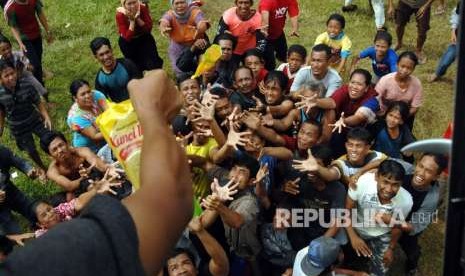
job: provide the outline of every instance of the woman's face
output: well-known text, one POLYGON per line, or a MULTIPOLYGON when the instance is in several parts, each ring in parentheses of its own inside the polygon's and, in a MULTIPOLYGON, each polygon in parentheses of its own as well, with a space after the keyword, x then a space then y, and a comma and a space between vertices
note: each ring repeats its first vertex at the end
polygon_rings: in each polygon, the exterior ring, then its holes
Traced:
POLYGON ((402 116, 401 115, 399 111, 395 109, 393 109, 386 114, 386 124, 388 128, 395 128, 403 124, 402 116))
POLYGON ((397 73, 400 78, 403 79, 409 77, 413 72, 415 68, 415 62, 409 58, 407 57, 403 57, 403 58, 399 60, 397 65, 398 69, 397 73))
POLYGON ((49 229, 54 226, 60 222, 58 214, 57 214, 52 206, 48 204, 44 203, 39 203, 36 208, 35 212, 37 217, 39 227, 46 229, 49 229))
POLYGON ((138 6, 138 0, 126 0, 124 4, 125 9, 129 11, 129 12, 133 14, 137 13, 139 7, 138 6))
POLYGON ((173 3, 173 8, 175 12, 179 15, 183 15, 187 12, 188 6, 188 4, 186 0, 174 0, 173 3))
POLYGON ((350 80, 348 85, 349 91, 349 97, 353 100, 359 99, 360 98, 367 92, 368 88, 366 84, 366 80, 364 75, 360 74, 354 74, 350 80))
POLYGON ((76 94, 75 99, 76 102, 80 108, 87 108, 92 107, 92 91, 88 85, 84 84, 78 90, 76 94))

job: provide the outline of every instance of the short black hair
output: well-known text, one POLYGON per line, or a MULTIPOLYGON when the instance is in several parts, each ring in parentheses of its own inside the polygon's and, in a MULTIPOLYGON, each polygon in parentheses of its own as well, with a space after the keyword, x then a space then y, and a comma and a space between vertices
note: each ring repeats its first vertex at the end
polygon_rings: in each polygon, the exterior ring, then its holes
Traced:
POLYGON ((251 48, 253 49, 248 49, 243 55, 243 61, 245 64, 245 59, 250 56, 255 56, 259 58, 259 59, 262 63, 264 62, 264 58, 262 52, 255 48, 251 48))
POLYGON ((398 58, 397 63, 399 63, 403 58, 407 58, 413 61, 414 63, 415 68, 419 63, 417 55, 414 52, 410 51, 405 51, 401 53, 398 58))
POLYGON ((314 46, 313 45, 312 52, 325 52, 326 54, 327 60, 328 58, 328 61, 331 56, 331 49, 328 45, 324 44, 318 44, 314 46))
POLYGON ((312 118, 309 118, 301 124, 300 128, 305 124, 316 126, 318 128, 318 132, 320 138, 321 137, 323 129, 323 128, 322 124, 318 121, 312 118))
POLYGON ((212 95, 216 95, 220 97, 218 98, 229 98, 228 95, 228 93, 226 89, 218 85, 214 85, 210 90, 210 92, 212 95))
POLYGON ((40 146, 43 151, 50 155, 49 147, 51 143, 55 138, 59 138, 63 140, 66 143, 68 143, 63 133, 54 131, 51 131, 41 137, 40 142, 40 146))
POLYGON ((234 50, 237 44, 237 38, 232 35, 228 33, 223 33, 216 37, 216 41, 218 44, 220 40, 228 40, 232 42, 232 45, 233 49, 231 50, 234 50))
POLYGON ((16 69, 12 61, 8 60, 0 59, 0 72, 1 72, 8 68, 11 68, 16 70, 16 69))
POLYGON ((164 275, 169 275, 168 268, 168 260, 169 260, 178 256, 182 254, 186 254, 189 258, 195 267, 195 259, 194 255, 191 251, 186 248, 177 247, 177 248, 172 249, 166 260, 164 268, 164 275))
POLYGON ((402 101, 392 101, 394 102, 389 102, 387 106, 385 116, 392 111, 395 110, 399 111, 399 112, 404 123, 406 122, 410 115, 409 112, 409 105, 406 103, 402 101))
POLYGON ((337 13, 331 14, 328 19, 326 23, 327 26, 331 20, 334 20, 339 22, 341 26, 342 29, 346 28, 345 27, 345 19, 343 15, 337 13))
POLYGON ((272 81, 276 81, 280 87, 284 95, 284 93, 287 88, 288 82, 289 81, 288 78, 282 71, 273 70, 268 72, 264 80, 264 82, 265 84, 272 81))
POLYGON ((377 170, 378 175, 387 176, 393 177, 395 180, 399 180, 403 181, 406 173, 404 168, 399 162, 389 159, 385 159, 387 160, 382 161, 378 168, 378 172, 377 170))
POLYGON ((72 82, 70 85, 70 93, 72 97, 72 98, 74 102, 74 97, 76 97, 78 91, 82 86, 86 85, 90 87, 90 86, 89 82, 83 79, 77 79, 73 81, 72 82))
MULTIPOLYGON (((181 84, 182 83, 187 80, 191 79, 192 75, 193 74, 187 73, 182 73, 177 76, 176 81, 177 85, 180 86, 181 84)), ((200 86, 200 82, 199 78, 195 78, 195 79, 199 84, 200 86)))
POLYGON ((332 155, 333 154, 331 148, 326 145, 315 145, 311 148, 312 154, 313 156, 318 159, 322 160, 323 163, 325 167, 329 166, 332 161, 333 160, 332 155))
POLYGON ((428 156, 432 156, 435 162, 438 166, 438 174, 440 174, 443 170, 447 168, 448 164, 448 158, 445 156, 441 154, 438 154, 429 152, 425 152, 419 159, 420 161, 423 157, 428 156))
POLYGON ((236 166, 243 167, 248 169, 250 173, 250 178, 255 178, 256 175, 259 170, 260 166, 259 162, 253 157, 246 153, 239 158, 235 158, 233 163, 233 167, 236 166))
POLYGON ((253 77, 253 73, 252 69, 251 69, 248 67, 242 65, 240 66, 234 70, 233 74, 233 78, 234 82, 236 79, 236 75, 238 71, 244 69, 249 71, 252 77, 253 77))
POLYGON ((388 46, 391 46, 392 42, 392 36, 389 32, 385 31, 378 31, 376 34, 374 39, 374 43, 379 40, 382 40, 387 42, 388 46))
POLYGON ((372 140, 372 136, 370 132, 366 129, 362 127, 356 127, 349 130, 349 132, 347 134, 346 141, 348 141, 350 139, 366 142, 366 144, 371 144, 372 140))
POLYGON ((90 48, 93 54, 96 55, 97 51, 103 46, 105 45, 112 49, 111 44, 109 39, 105 37, 95 37, 90 43, 90 48))
POLYGON ((287 54, 288 58, 292 53, 296 53, 302 57, 304 62, 307 56, 307 51, 304 46, 303 46, 299 44, 292 44, 288 49, 287 54))
POLYGON ((370 72, 366 70, 361 68, 357 68, 351 73, 350 78, 350 79, 354 76, 352 75, 358 74, 363 75, 365 79, 365 85, 367 86, 371 85, 372 76, 370 72))

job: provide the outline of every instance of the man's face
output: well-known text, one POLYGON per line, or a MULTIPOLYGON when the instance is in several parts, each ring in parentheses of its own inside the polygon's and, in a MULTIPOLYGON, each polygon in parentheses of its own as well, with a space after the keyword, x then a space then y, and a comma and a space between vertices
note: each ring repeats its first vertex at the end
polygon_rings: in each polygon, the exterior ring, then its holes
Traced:
POLYGON ((49 152, 52 157, 57 160, 62 160, 68 156, 70 152, 69 145, 59 137, 57 137, 50 143, 49 148, 49 152))
POLYGON ((185 276, 195 276, 197 275, 197 271, 192 261, 187 254, 183 253, 167 260, 167 268, 169 275, 170 276, 176 276, 180 275, 185 276))
POLYGON ((435 162, 434 157, 428 155, 424 155, 417 163, 415 167, 412 181, 412 185, 417 188, 425 188, 429 186, 434 181, 439 177, 440 173, 438 164, 435 162))
POLYGON ((283 96, 283 92, 278 82, 271 80, 273 81, 268 81, 265 85, 265 100, 268 105, 278 105, 281 100, 283 96))
POLYGON ((0 80, 2 85, 10 90, 12 90, 15 88, 17 81, 17 73, 16 69, 10 67, 6 67, 8 68, 3 69, 0 74, 0 80))
POLYGON ((249 69, 243 68, 236 71, 234 85, 239 92, 243 94, 247 94, 252 92, 255 88, 256 83, 254 78, 252 74, 249 69))
POLYGON ((3 59, 9 59, 12 55, 12 48, 10 44, 8 43, 3 42, 1 43, 0 44, 0 55, 1 55, 3 59))
POLYGON ((251 153, 256 152, 260 152, 262 149, 264 145, 264 143, 263 139, 256 134, 254 133, 253 133, 249 135, 246 135, 247 142, 245 143, 244 150, 247 152, 251 153))
POLYGON ((317 126, 313 124, 303 123, 305 124, 302 124, 297 135, 297 146, 299 150, 306 150, 310 148, 315 145, 320 137, 318 126, 317 126))
POLYGON ((232 113, 232 106, 228 98, 227 97, 223 97, 218 99, 215 104, 215 113, 217 117, 221 120, 227 119, 226 118, 227 116, 232 113))
POLYGON ((244 190, 249 184, 250 177, 250 172, 249 168, 241 166, 235 165, 231 170, 229 173, 229 179, 233 180, 234 182, 239 184, 238 189, 240 190, 244 190))
POLYGON ((364 141, 352 139, 348 139, 348 140, 345 144, 346 149, 347 153, 347 158, 350 163, 354 165, 362 165, 370 149, 370 144, 369 144, 364 141))
POLYGON ((199 100, 201 91, 200 86, 197 80, 192 79, 188 79, 179 84, 179 89, 183 95, 184 103, 188 105, 192 104, 195 100, 199 100))
POLYGON ((199 120, 201 121, 194 122, 193 125, 194 138, 199 144, 203 144, 207 142, 208 136, 205 136, 205 132, 210 130, 210 126, 208 122, 204 120, 199 120))
POLYGON ((237 9, 237 15, 241 18, 248 18, 250 14, 252 5, 252 1, 250 0, 236 0, 235 2, 237 9))
POLYGON ((233 42, 229 40, 221 40, 218 42, 221 49, 222 55, 220 58, 222 61, 227 61, 231 60, 233 52, 233 42))
POLYGON ((378 196, 381 202, 381 203, 386 204, 384 203, 389 203, 392 198, 395 197, 401 186, 402 182, 402 180, 395 179, 395 178, 390 175, 381 175, 377 173, 375 178, 377 182, 378 192, 378 196))
POLYGON ((37 221, 38 226, 45 229, 49 229, 54 226, 60 222, 58 214, 57 214, 52 206, 48 204, 44 203, 39 203, 37 206, 35 211, 38 222, 37 221))
POLYGON ((328 70, 329 65, 328 58, 329 58, 324 51, 319 52, 315 51, 312 51, 311 55, 311 59, 310 63, 312 71, 313 76, 318 79, 323 79, 326 74, 328 70))
POLYGON ((102 45, 96 52, 95 57, 99 62, 105 69, 112 69, 116 63, 116 61, 114 58, 112 50, 108 45, 102 45))

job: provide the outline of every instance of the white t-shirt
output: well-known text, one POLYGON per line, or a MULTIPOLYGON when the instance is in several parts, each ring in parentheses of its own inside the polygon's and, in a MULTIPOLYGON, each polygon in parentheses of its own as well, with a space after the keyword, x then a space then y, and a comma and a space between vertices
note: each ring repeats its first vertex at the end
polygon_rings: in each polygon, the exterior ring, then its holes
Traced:
POLYGON ((405 219, 412 208, 413 202, 411 194, 401 186, 396 196, 391 199, 391 203, 387 204, 381 204, 379 200, 378 193, 377 183, 374 172, 370 172, 361 176, 358 180, 356 190, 349 189, 348 194, 351 199, 357 202, 356 206, 357 210, 357 225, 353 225, 354 228, 362 238, 373 238, 387 233, 391 231, 391 227, 384 225, 380 225, 374 222, 374 215, 379 212, 386 212, 393 213, 394 218, 399 219, 405 219))

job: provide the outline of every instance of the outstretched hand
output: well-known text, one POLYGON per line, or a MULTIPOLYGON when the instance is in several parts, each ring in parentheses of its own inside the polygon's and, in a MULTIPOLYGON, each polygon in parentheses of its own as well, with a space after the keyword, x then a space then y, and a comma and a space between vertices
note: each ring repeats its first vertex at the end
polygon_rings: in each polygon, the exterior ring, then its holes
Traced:
POLYGON ((250 131, 242 132, 236 132, 233 127, 231 122, 231 126, 227 137, 226 144, 232 147, 236 150, 238 150, 238 147, 236 146, 245 146, 248 140, 245 137, 251 134, 251 132, 250 131))
POLYGON ((219 201, 224 202, 228 201, 233 200, 232 196, 238 192, 237 187, 238 189, 239 183, 234 182, 234 180, 230 180, 226 185, 222 186, 220 186, 217 178, 214 178, 214 180, 211 184, 212 195, 216 195, 219 201))
POLYGON ((346 127, 347 127, 344 121, 344 111, 343 113, 342 111, 341 116, 334 124, 327 124, 332 127, 333 127, 332 131, 333 133, 337 130, 339 134, 341 133, 343 128, 346 127))
POLYGON ((311 149, 308 149, 308 158, 305 160, 293 160, 293 164, 292 167, 297 170, 301 172, 313 172, 318 171, 319 165, 317 161, 311 152, 311 149))

